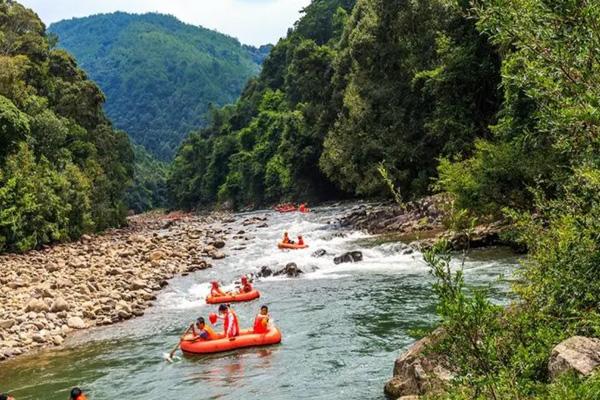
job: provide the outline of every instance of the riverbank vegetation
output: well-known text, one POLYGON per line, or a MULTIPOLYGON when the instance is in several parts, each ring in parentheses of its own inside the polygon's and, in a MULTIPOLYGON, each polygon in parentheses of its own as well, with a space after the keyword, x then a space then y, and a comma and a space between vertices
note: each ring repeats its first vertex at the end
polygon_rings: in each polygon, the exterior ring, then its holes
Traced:
POLYGON ((133 175, 133 153, 126 133, 114 130, 102 110, 104 96, 95 84, 89 80, 70 55, 63 51, 52 49, 52 38, 46 36, 44 25, 33 12, 12 1, 0 1, 0 251, 24 251, 47 243, 75 239, 85 233, 123 224, 127 211, 123 201, 124 192, 133 175))
POLYGON ((472 11, 478 19, 478 29, 490 35, 491 41, 502 53, 502 86, 504 101, 490 139, 477 141, 473 155, 460 161, 444 160, 439 167, 441 188, 452 194, 459 208, 468 210, 471 215, 505 215, 514 222, 518 236, 529 248, 529 254, 517 274, 518 279, 514 286, 518 299, 506 310, 491 304, 483 293, 466 290, 459 275, 453 275, 443 268, 444 259, 432 255, 428 259, 438 279, 436 291, 440 299, 439 310, 449 337, 442 347, 457 367, 458 381, 451 391, 451 399, 489 398, 498 399, 594 399, 600 395, 598 374, 588 378, 567 374, 552 382, 548 369, 551 349, 562 340, 575 335, 600 337, 600 122, 599 116, 600 82, 599 35, 600 7, 597 3, 564 1, 542 2, 530 0, 519 2, 480 1, 472 11))

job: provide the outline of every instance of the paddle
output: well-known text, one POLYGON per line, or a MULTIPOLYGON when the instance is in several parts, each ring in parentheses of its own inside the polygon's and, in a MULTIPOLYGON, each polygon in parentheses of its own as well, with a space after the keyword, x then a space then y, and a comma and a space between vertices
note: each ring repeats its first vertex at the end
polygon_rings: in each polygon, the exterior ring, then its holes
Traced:
POLYGON ((172 362, 172 359, 176 351, 179 349, 181 342, 183 339, 192 328, 193 326, 193 324, 191 324, 182 335, 180 338, 180 340, 170 353, 166 359, 167 361, 172 362))

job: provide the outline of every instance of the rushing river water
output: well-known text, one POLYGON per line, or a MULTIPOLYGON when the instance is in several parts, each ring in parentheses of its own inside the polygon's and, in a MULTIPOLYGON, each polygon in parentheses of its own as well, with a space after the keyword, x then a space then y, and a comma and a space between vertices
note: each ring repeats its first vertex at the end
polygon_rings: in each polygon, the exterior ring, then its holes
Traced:
MULTIPOLYGON (((83 332, 70 338, 63 349, 46 351, 0 364, 0 389, 10 389, 17 399, 65 400, 70 387, 78 385, 85 389, 93 400, 112 399, 245 399, 383 399, 382 385, 391 377, 394 359, 415 339, 411 335, 416 329, 430 327, 435 323, 434 300, 431 289, 432 278, 420 254, 402 255, 402 245, 386 242, 362 233, 345 231, 345 236, 335 235, 341 231, 326 223, 345 208, 319 208, 308 215, 267 213, 269 228, 243 227, 237 223, 232 228, 233 235, 243 228, 250 240, 227 238, 227 259, 214 263, 214 268, 173 279, 145 316, 124 323, 83 332), (298 279, 270 278, 255 283, 262 294, 261 300, 234 306, 244 327, 250 325, 261 304, 268 304, 273 318, 283 333, 282 345, 200 357, 179 356, 173 364, 163 359, 177 341, 182 330, 198 316, 206 316, 217 308, 203 304, 210 280, 218 279, 229 284, 242 273, 254 272, 262 266, 280 267, 294 261, 307 272, 298 279), (310 254, 320 247, 332 254, 352 250, 363 250, 364 262, 334 265, 332 257, 314 258, 310 254), (285 229, 292 235, 302 232, 311 249, 298 251, 281 251, 276 249, 276 243, 285 229), (245 249, 231 250, 242 245, 245 249)), ((517 259, 501 249, 472 252, 465 265, 466 280, 473 285, 493 285, 492 296, 500 303, 508 297, 508 284, 498 276, 510 276, 517 259)), ((266 213, 252 213, 237 216, 240 222, 247 217, 266 213)))

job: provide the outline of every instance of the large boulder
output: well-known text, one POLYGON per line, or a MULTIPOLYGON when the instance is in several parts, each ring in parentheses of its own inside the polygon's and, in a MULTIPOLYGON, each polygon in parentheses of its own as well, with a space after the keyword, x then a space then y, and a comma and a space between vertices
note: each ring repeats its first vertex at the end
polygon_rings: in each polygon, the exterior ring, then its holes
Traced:
POLYGON ((46 312, 50 311, 50 307, 41 299, 32 298, 27 304, 25 311, 28 312, 32 311, 37 313, 42 312, 46 312))
POLYGON ((286 275, 288 277, 297 277, 304 272, 302 270, 298 268, 297 264, 293 263, 289 263, 281 270, 274 273, 273 275, 276 276, 286 275))
POLYGON ((335 264, 346 263, 355 262, 359 262, 363 260, 363 256, 362 252, 358 251, 351 251, 353 252, 348 252, 343 254, 340 256, 334 258, 334 262, 335 264))
POLYGON ((552 351, 548 366, 548 368, 551 378, 553 379, 567 372, 573 371, 583 376, 589 376, 600 364, 600 339, 580 336, 574 336, 558 344, 552 351))
POLYGON ((63 297, 57 297, 53 302, 50 308, 50 311, 54 313, 64 311, 68 311, 70 307, 69 306, 69 305, 63 297))
POLYGON ((405 396, 415 396, 438 393, 442 391, 453 378, 453 373, 451 369, 448 365, 447 359, 442 355, 434 352, 431 348, 443 338, 445 332, 441 329, 438 329, 430 335, 416 342, 403 354, 395 361, 394 371, 394 375, 392 379, 386 383, 384 390, 385 394, 390 397, 396 399, 405 396))
POLYGON ((67 320, 67 326, 72 329, 84 329, 87 327, 84 321, 79 317, 72 317, 67 320))

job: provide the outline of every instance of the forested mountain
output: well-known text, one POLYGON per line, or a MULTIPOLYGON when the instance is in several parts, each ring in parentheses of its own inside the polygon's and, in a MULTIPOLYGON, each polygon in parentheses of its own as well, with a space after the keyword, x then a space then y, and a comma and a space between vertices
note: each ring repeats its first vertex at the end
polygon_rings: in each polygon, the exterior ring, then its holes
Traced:
POLYGON ((185 207, 228 201, 237 206, 275 202, 284 199, 324 199, 343 192, 365 196, 387 194, 387 188, 378 171, 383 167, 407 196, 427 193, 440 156, 454 157, 471 154, 475 138, 489 136, 488 126, 494 122, 499 105, 500 59, 485 36, 479 33, 463 7, 439 0, 407 2, 329 0, 315 0, 304 10, 304 14, 287 36, 273 48, 259 77, 250 81, 237 104, 213 111, 210 126, 189 138, 181 148, 174 163, 170 186, 176 204, 185 207))
POLYGON ((269 51, 270 46, 264 46, 259 49, 242 45, 235 39, 211 30, 186 24, 171 16, 156 14, 134 15, 120 12, 62 21, 51 25, 48 30, 59 37, 58 46, 71 52, 91 78, 96 81, 107 97, 106 112, 118 128, 126 131, 136 144, 142 145, 152 154, 161 160, 170 160, 183 139, 191 130, 203 125, 210 105, 220 106, 231 102, 238 97, 248 78, 258 73, 259 65, 269 51))
POLYGON ((73 58, 63 50, 52 49, 50 39, 46 36, 45 27, 35 13, 12 1, 0 0, 0 251, 11 250, 23 251, 50 242, 77 238, 83 233, 118 225, 124 222, 127 210, 123 202, 124 193, 133 176, 133 152, 126 134, 115 130, 102 111, 104 96, 98 87, 86 77, 73 58))

